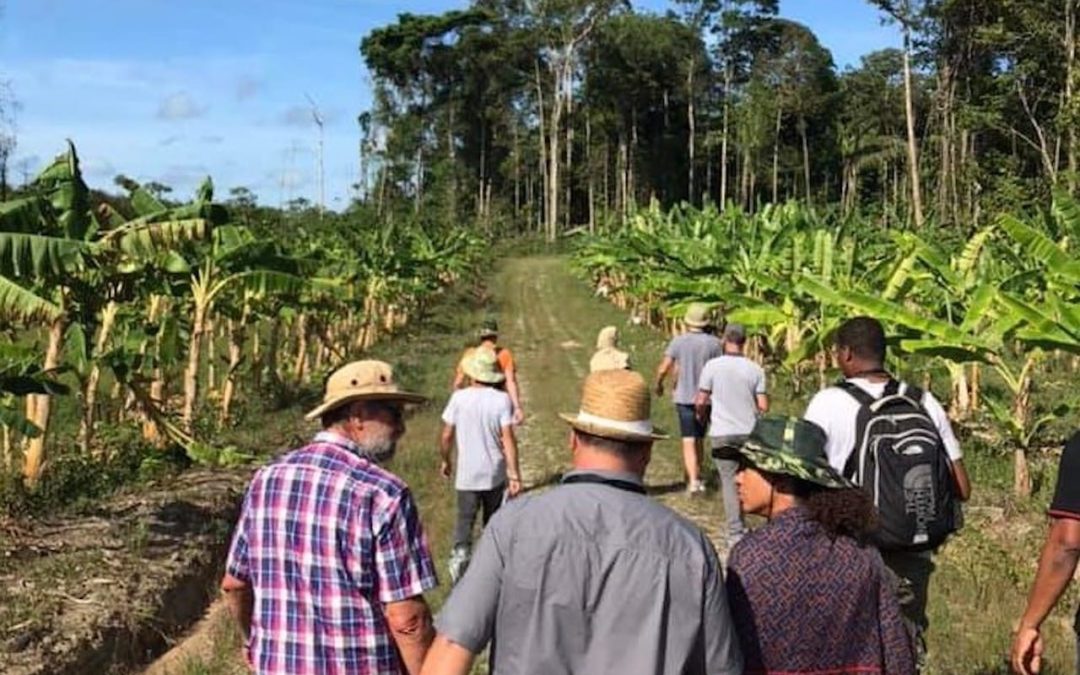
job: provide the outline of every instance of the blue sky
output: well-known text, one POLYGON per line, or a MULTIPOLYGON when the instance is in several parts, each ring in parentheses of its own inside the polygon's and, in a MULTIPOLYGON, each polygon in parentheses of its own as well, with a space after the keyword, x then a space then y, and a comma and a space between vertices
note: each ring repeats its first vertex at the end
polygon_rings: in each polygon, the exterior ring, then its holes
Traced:
MULTIPOLYGON (((254 190, 262 203, 276 205, 292 197, 316 198, 315 134, 305 94, 316 101, 325 119, 326 202, 333 208, 347 205, 350 185, 357 180, 358 113, 368 105, 370 83, 357 50, 362 35, 391 21, 401 12, 434 13, 467 6, 468 0, 21 0, 0 0, 0 81, 8 80, 20 105, 14 179, 36 171, 72 137, 79 149, 88 183, 107 189, 116 173, 172 185, 180 196, 187 196, 204 175, 212 175, 222 197, 230 187, 244 185, 254 190)), ((781 0, 781 14, 811 26, 839 65, 856 64, 863 53, 900 43, 894 28, 881 25, 878 14, 865 0, 781 0)), ((635 0, 638 7, 661 12, 669 7, 667 0, 635 0)))

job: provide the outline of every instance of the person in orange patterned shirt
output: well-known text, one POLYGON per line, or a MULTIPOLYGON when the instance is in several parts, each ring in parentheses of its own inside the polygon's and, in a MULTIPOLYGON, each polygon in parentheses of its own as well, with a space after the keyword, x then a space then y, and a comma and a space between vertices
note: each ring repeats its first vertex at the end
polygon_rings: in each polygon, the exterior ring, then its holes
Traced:
POLYGON ((511 350, 498 345, 498 337, 499 329, 496 320, 485 320, 477 332, 478 342, 477 346, 466 349, 459 359, 452 387, 453 391, 468 385, 468 379, 463 370, 461 364, 473 349, 484 348, 492 350, 495 354, 500 368, 506 377, 505 384, 505 389, 511 400, 513 408, 513 424, 520 425, 524 420, 524 413, 520 402, 519 389, 516 373, 516 366, 511 350))

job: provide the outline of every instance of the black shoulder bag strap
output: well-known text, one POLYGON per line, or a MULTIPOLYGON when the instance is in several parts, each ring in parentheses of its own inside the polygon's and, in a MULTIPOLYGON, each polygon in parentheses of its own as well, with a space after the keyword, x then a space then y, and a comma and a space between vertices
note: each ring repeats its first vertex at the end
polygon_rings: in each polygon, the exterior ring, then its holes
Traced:
POLYGON ((851 480, 857 478, 858 454, 858 444, 863 435, 866 422, 869 415, 870 406, 877 400, 862 388, 848 380, 842 380, 835 385, 857 401, 860 407, 856 420, 855 447, 853 447, 844 466, 843 475, 851 480))
POLYGON ((599 484, 604 485, 625 491, 643 495, 647 493, 644 486, 630 481, 603 477, 595 474, 583 473, 566 476, 562 479, 562 484, 599 484))

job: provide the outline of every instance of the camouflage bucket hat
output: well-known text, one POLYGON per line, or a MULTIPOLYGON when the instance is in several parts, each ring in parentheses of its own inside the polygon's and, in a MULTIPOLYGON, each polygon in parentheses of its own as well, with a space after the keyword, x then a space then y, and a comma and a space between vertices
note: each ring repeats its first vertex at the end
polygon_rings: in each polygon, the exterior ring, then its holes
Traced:
POLYGON ((829 465, 825 451, 826 433, 814 423, 802 419, 773 416, 760 418, 740 451, 750 465, 764 472, 789 476, 829 488, 852 488, 853 484, 841 476, 829 465))

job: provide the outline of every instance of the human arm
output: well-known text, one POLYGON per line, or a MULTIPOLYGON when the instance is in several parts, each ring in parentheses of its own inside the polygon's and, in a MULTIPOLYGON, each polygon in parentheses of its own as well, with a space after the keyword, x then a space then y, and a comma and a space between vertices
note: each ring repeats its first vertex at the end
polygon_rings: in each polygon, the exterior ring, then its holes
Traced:
POLYGON ((385 604, 384 612, 391 635, 397 647, 406 672, 412 675, 418 675, 434 637, 434 631, 430 609, 421 595, 399 601, 385 604))
POLYGON ((475 656, 465 648, 440 635, 435 640, 424 663, 421 675, 469 675, 475 656))
POLYGON ((452 463, 451 456, 454 442, 455 428, 453 424, 444 423, 442 429, 439 440, 439 452, 441 460, 440 467, 440 474, 445 478, 450 478, 452 474, 452 463))
POLYGON ((516 375, 516 368, 511 360, 509 364, 505 367, 504 372, 506 379, 506 390, 511 400, 513 407, 513 420, 514 424, 521 424, 524 420, 524 416, 523 409, 520 402, 520 396, 518 383, 516 375))
POLYGON ((509 496, 512 498, 517 496, 522 490, 522 480, 519 463, 517 444, 512 425, 504 425, 501 429, 501 434, 503 451, 507 466, 508 488, 509 496))
POLYGON ((695 397, 694 404, 695 415, 699 420, 704 422, 708 417, 710 404, 711 392, 704 389, 700 389, 695 397))
MULTIPOLYGON (((437 586, 435 568, 414 501, 410 492, 406 489, 378 504, 372 517, 373 532, 366 536, 357 536, 357 545, 362 553, 356 557, 360 565, 370 565, 371 557, 372 535, 374 547, 375 595, 382 607, 384 616, 407 672, 413 675, 419 673, 422 662, 434 636, 431 614, 422 593, 437 586)), ((357 519, 358 533, 367 528, 363 519, 357 519)))
POLYGON ((1074 574, 1080 557, 1080 520, 1074 517, 1059 517, 1052 520, 1047 538, 1042 551, 1036 576, 1030 592, 1026 609, 1020 620, 1012 647, 1012 666, 1015 672, 1025 675, 1040 672, 1043 643, 1040 631, 1042 624, 1066 589, 1074 574))
POLYGON ((962 460, 958 459, 951 462, 951 469, 957 498, 961 501, 966 501, 970 498, 971 492, 971 486, 970 479, 962 460))
POLYGON ((221 584, 221 588, 228 611, 239 627, 244 641, 246 642, 251 632, 252 618, 254 606, 254 595, 249 583, 230 574, 226 573, 221 584))
POLYGON ((763 415, 768 413, 769 409, 769 399, 767 394, 756 394, 755 398, 756 400, 756 406, 759 414, 763 415))
POLYGON ((658 367, 655 378, 654 387, 656 396, 662 397, 664 392, 664 382, 666 378, 671 371, 675 363, 673 358, 666 353, 658 367))
POLYGON ((423 675, 466 674, 475 656, 483 651, 494 635, 495 619, 502 590, 504 558, 500 548, 497 532, 499 525, 507 510, 514 507, 507 506, 500 510, 484 530, 464 575, 453 588, 436 621, 437 635, 434 645, 424 665, 423 675))

